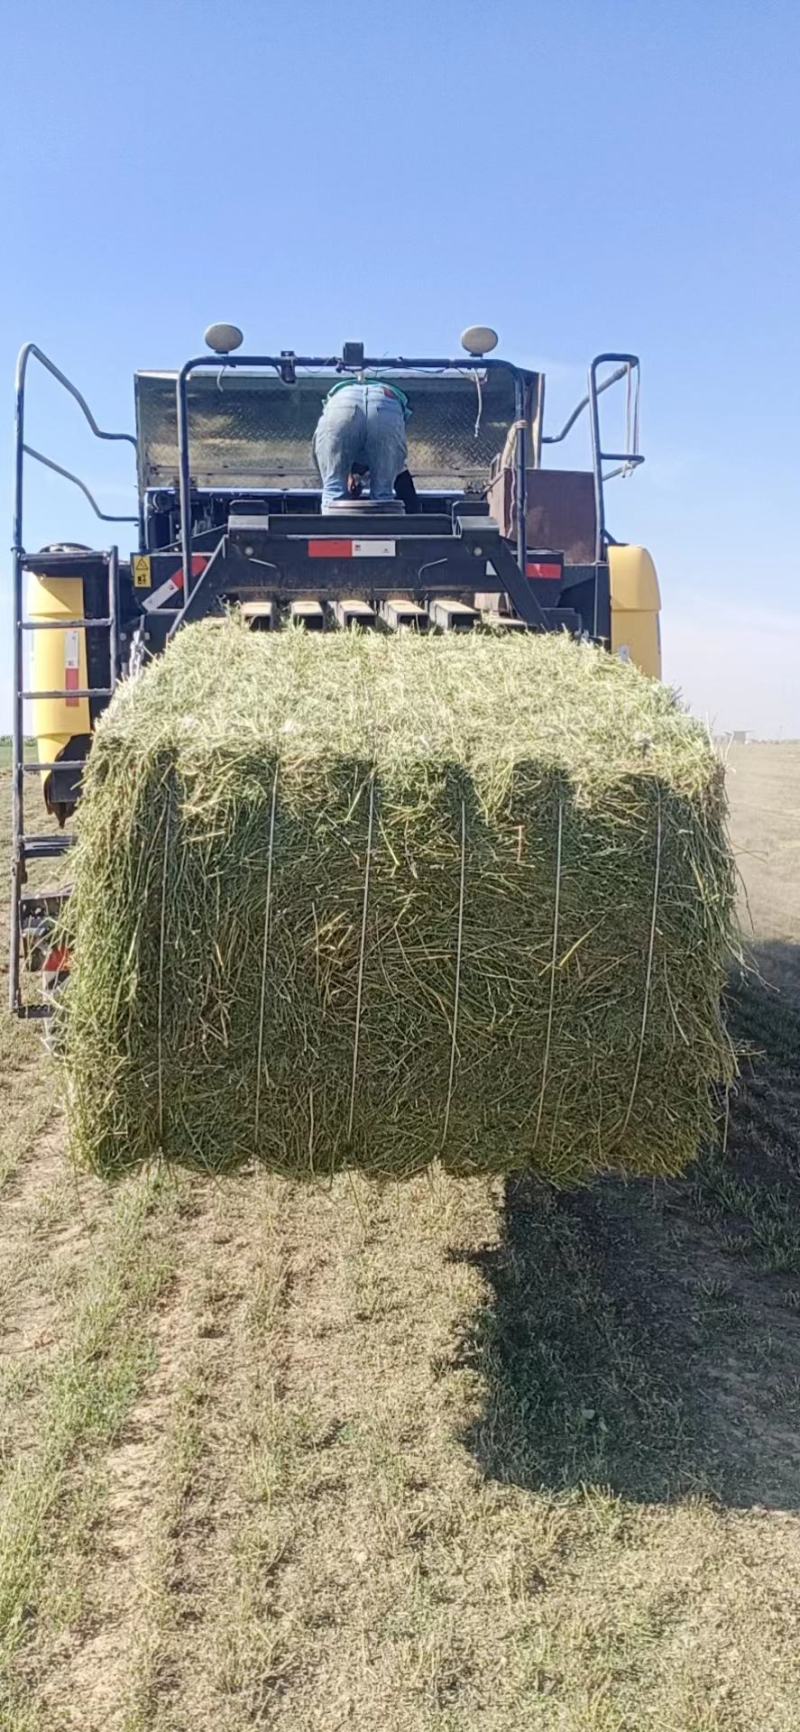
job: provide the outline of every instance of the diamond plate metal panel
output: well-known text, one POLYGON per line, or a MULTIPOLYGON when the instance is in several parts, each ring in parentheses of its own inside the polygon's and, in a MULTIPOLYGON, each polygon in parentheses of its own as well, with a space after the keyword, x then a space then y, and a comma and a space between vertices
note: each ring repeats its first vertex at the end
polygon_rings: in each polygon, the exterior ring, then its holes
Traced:
MULTIPOLYGON (((299 375, 295 386, 289 386, 273 375, 220 370, 194 374, 189 383, 191 470, 194 485, 205 488, 317 488, 319 480, 312 454, 312 439, 323 401, 334 375, 299 375)), ((391 377, 407 392, 413 413, 408 423, 409 467, 419 488, 468 492, 486 486, 491 459, 502 450, 515 413, 513 376, 502 371, 477 377, 458 373, 404 374, 393 370, 391 377)), ((178 468, 175 374, 141 373, 135 380, 141 488, 177 486, 178 468)))

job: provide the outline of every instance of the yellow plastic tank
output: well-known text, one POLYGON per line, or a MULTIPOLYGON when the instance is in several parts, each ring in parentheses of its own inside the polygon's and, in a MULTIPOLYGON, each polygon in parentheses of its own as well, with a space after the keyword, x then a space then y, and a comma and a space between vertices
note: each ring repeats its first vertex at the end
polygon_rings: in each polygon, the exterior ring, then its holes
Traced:
MULTIPOLYGON (((85 630, 78 626, 66 625, 64 629, 48 629, 30 632, 31 648, 30 690, 64 692, 62 697, 32 699, 32 729, 36 740, 37 758, 43 762, 52 762, 58 759, 75 736, 88 735, 91 730, 89 700, 70 693, 84 690, 89 685, 85 630)), ((47 576, 31 573, 29 579, 27 614, 31 621, 71 621, 84 619, 84 585, 81 576, 47 576)), ((42 781, 46 802, 48 797, 48 772, 43 771, 42 781)))
POLYGON ((648 675, 660 679, 662 672, 660 632, 660 591, 654 563, 648 551, 640 546, 625 546, 611 545, 608 550, 611 616, 611 653, 627 653, 631 661, 648 675))

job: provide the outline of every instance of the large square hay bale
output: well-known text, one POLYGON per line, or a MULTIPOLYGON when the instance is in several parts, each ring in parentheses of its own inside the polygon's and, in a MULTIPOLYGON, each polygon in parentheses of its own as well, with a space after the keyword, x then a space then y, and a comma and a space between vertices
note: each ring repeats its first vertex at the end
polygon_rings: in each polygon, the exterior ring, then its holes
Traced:
POLYGON ((97 733, 81 810, 71 917, 75 965, 61 1018, 74 1146, 83 1162, 110 1176, 157 1157, 220 1173, 253 1159, 290 1176, 324 1175, 347 1165, 390 1178, 410 1174, 436 1159, 456 1174, 534 1168, 563 1186, 600 1172, 675 1173, 691 1160, 712 1123, 713 1088, 732 1068, 719 1008, 734 895, 721 766, 705 734, 664 688, 597 650, 560 637, 249 633, 234 620, 188 628, 144 675, 120 689, 97 733))

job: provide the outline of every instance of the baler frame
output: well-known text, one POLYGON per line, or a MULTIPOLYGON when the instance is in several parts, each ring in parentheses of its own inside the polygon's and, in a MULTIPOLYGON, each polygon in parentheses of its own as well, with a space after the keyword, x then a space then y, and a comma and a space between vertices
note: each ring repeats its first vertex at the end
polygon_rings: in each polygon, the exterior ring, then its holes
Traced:
POLYGON ((92 728, 145 637, 156 652, 177 629, 233 598, 249 604, 259 624, 270 623, 271 595, 291 606, 317 590, 329 603, 334 624, 374 611, 386 627, 397 626, 397 594, 436 628, 471 625, 478 616, 463 598, 475 592, 508 597, 515 611, 505 622, 533 630, 585 630, 600 640, 609 636, 609 592, 604 489, 607 463, 626 473, 644 460, 638 450, 638 356, 604 352, 590 362, 587 393, 556 435, 542 434, 543 377, 507 361, 490 358, 365 358, 361 345, 345 345, 342 357, 303 357, 287 350, 276 356, 201 355, 187 361, 176 376, 178 546, 171 550, 153 541, 146 489, 140 482, 137 514, 117 516, 104 512, 83 480, 25 441, 28 361, 35 359, 77 403, 95 438, 140 446, 135 435, 102 430, 79 389, 35 343, 26 343, 17 362, 12 563, 14 707, 12 757, 13 858, 9 995, 11 1011, 22 1017, 49 1016, 51 1004, 26 1002, 22 982, 23 941, 43 934, 67 891, 24 892, 28 862, 65 855, 74 840, 69 834, 26 834, 23 778, 43 774, 64 792, 63 808, 75 803, 90 736, 77 738, 55 761, 24 760, 24 705, 44 699, 87 700, 92 728), (478 383, 502 375, 514 384, 512 533, 503 535, 479 492, 430 499, 418 517, 392 510, 321 517, 296 496, 289 511, 267 488, 193 489, 189 382, 200 370, 273 372, 289 390, 301 373, 338 377, 351 371, 476 377, 478 383), (590 418, 595 515, 594 560, 567 567, 559 549, 527 547, 528 460, 533 399, 538 417, 537 447, 561 443, 588 408, 590 418), (121 562, 117 546, 99 550, 52 547, 34 555, 25 550, 23 531, 25 458, 39 462, 80 489, 99 521, 137 525, 137 552, 121 562), (23 650, 26 634, 43 629, 85 634, 88 682, 45 691, 26 687, 23 650), (84 605, 80 618, 34 619, 25 616, 25 573, 83 576, 84 605), (634 410, 632 449, 620 454, 602 448, 599 407, 601 394, 626 376, 634 410), (209 493, 217 504, 223 495, 224 525, 197 525, 192 504, 209 493), (149 597, 140 594, 137 568, 146 569, 149 597), (581 601, 570 607, 570 588, 581 601))

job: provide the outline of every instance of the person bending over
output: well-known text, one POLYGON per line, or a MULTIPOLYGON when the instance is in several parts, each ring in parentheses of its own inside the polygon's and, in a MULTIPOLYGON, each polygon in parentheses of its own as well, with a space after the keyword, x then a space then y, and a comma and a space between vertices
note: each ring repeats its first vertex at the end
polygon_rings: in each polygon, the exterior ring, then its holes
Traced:
POLYGON ((327 514, 332 506, 348 498, 348 479, 355 465, 364 465, 370 474, 370 496, 373 501, 392 502, 395 496, 395 478, 406 468, 407 456, 406 422, 411 411, 406 394, 392 383, 364 375, 357 380, 348 378, 336 383, 326 397, 313 439, 313 451, 322 481, 322 513, 327 514))

